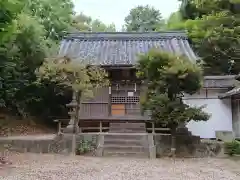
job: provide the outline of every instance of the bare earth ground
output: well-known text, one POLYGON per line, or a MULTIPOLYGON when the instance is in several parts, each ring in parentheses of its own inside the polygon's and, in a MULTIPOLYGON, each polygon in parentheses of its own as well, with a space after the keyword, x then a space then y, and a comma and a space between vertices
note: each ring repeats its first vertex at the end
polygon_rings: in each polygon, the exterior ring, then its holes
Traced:
POLYGON ((71 156, 53 155, 29 154, 14 154, 9 157, 13 163, 13 165, 0 168, 0 179, 3 180, 240 180, 240 161, 235 161, 227 159, 176 159, 175 161, 171 159, 157 159, 153 160, 145 159, 121 158, 116 158, 106 157, 102 158, 77 156, 75 157, 71 156))

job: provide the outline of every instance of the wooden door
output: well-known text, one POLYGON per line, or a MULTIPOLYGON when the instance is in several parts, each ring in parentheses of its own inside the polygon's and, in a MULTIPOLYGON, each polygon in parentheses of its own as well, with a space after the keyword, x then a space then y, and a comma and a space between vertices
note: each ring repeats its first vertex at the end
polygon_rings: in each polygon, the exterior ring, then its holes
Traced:
POLYGON ((112 115, 114 116, 118 116, 125 115, 125 104, 112 104, 111 109, 112 115))

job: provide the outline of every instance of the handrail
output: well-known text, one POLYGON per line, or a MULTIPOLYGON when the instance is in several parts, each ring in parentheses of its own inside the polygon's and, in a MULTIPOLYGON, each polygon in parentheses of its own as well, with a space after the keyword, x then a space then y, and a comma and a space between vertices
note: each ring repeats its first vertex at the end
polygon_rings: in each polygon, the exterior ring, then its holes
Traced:
MULTIPOLYGON (((98 130, 101 134, 103 131, 104 130, 109 130, 109 127, 103 127, 103 124, 102 123, 104 122, 119 123, 119 121, 105 120, 93 120, 93 122, 99 122, 99 126, 97 127, 81 127, 82 132, 84 130, 98 130)), ((62 122, 70 121, 70 119, 56 119, 53 121, 58 123, 58 135, 59 135, 63 134, 63 130, 64 128, 62 126, 62 122)), ((146 130, 148 130, 152 131, 153 135, 156 131, 168 131, 171 129, 169 128, 155 128, 155 125, 152 121, 152 127, 150 128, 146 128, 146 130)), ((128 120, 128 122, 138 123, 137 122, 136 120, 128 120)))

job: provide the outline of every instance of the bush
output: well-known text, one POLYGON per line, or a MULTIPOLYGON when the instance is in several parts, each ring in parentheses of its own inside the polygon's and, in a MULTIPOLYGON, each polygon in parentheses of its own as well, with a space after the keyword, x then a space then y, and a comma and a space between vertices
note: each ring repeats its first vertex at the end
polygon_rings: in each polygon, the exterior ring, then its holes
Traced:
POLYGON ((240 141, 235 140, 231 142, 226 142, 225 145, 225 151, 228 155, 232 156, 232 155, 236 154, 240 155, 240 141))
POLYGON ((93 149, 92 143, 89 141, 81 140, 78 147, 76 149, 76 153, 77 155, 81 155, 92 151, 93 149))

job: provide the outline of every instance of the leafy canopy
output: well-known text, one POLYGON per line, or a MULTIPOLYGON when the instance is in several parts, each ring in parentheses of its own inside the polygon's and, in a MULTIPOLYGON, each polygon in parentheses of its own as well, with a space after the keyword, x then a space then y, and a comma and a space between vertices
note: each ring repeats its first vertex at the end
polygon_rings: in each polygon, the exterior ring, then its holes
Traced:
POLYGON ((151 110, 152 114, 152 118, 158 123, 165 126, 173 127, 177 127, 180 123, 184 122, 188 122, 191 120, 206 120, 210 117, 206 113, 202 112, 204 107, 191 107, 183 102, 182 97, 185 93, 193 94, 197 92, 201 87, 202 81, 202 74, 201 67, 198 65, 189 61, 187 58, 179 56, 175 56, 167 53, 155 50, 153 50, 145 55, 141 55, 137 66, 138 72, 138 77, 142 78, 147 86, 147 90, 144 98, 142 102, 145 109, 151 110))
POLYGON ((15 23, 14 21, 21 9, 22 5, 19 0, 10 0, 12 1, 6 0, 1 0, 0 3, 0 45, 2 45, 2 43, 10 37, 12 32, 14 31, 15 27, 15 23))
POLYGON ((205 74, 210 75, 215 75, 238 74, 240 70, 240 51, 239 47, 240 41, 240 17, 239 0, 211 0, 213 1, 205 0, 182 0, 182 5, 178 12, 178 16, 182 16, 177 19, 177 21, 173 21, 173 17, 169 19, 167 27, 171 30, 188 30, 189 37, 192 41, 193 47, 195 51, 202 59, 204 63, 204 68, 205 74))
POLYGON ((71 26, 70 32, 86 31, 99 32, 115 32, 116 30, 115 24, 108 24, 110 25, 105 24, 99 20, 97 19, 93 19, 90 17, 82 13, 78 14, 79 15, 74 16, 71 24, 72 28, 71 26))
POLYGON ((66 57, 65 58, 61 58, 49 59, 44 62, 37 72, 38 79, 41 81, 44 80, 48 80, 53 82, 61 86, 69 87, 73 90, 77 92, 81 92, 81 95, 85 97, 92 96, 92 89, 104 86, 108 84, 107 73, 102 68, 95 66, 88 66, 84 65, 79 61, 74 61, 66 57))
POLYGON ((37 78, 35 72, 43 63, 45 58, 56 57, 60 40, 67 32, 86 31, 115 31, 115 25, 107 25, 97 20, 93 20, 89 17, 81 14, 78 16, 75 14, 73 4, 71 0, 21 0, 1 0, 0 4, 0 85, 1 89, 0 94, 0 107, 3 107, 12 112, 24 116, 28 114, 40 117, 45 120, 52 116, 62 116, 64 111, 67 116, 67 110, 65 106, 69 101, 71 97, 69 90, 58 85, 51 81, 46 79, 40 83, 36 83, 37 78))
POLYGON ((131 9, 129 15, 125 18, 125 22, 126 30, 129 31, 156 31, 157 29, 161 29, 159 28, 164 25, 164 21, 163 20, 160 12, 156 9, 147 5, 148 6, 138 6, 135 8, 131 9))

